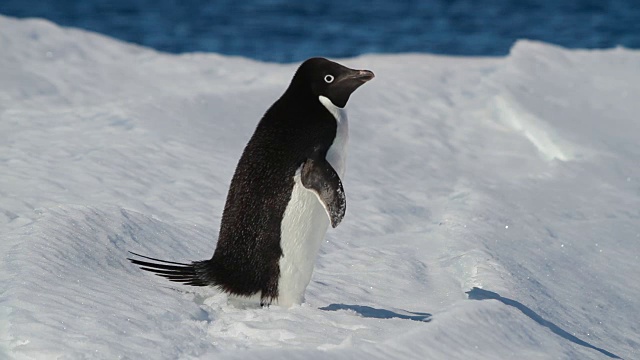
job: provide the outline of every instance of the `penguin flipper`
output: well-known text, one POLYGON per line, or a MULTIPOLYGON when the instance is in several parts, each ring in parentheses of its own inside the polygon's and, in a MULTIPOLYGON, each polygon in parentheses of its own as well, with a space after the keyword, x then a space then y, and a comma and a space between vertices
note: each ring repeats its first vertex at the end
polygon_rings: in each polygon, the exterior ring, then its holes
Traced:
POLYGON ((335 170, 326 159, 313 159, 309 158, 303 164, 301 172, 301 181, 304 187, 314 192, 317 196, 327 213, 333 228, 337 227, 344 217, 346 210, 346 199, 341 180, 335 170))
POLYGON ((167 261, 149 257, 132 252, 129 252, 133 255, 153 261, 145 261, 131 258, 127 258, 129 261, 138 266, 143 270, 151 272, 158 276, 164 277, 172 281, 194 286, 205 286, 210 285, 209 283, 200 278, 198 269, 201 267, 201 262, 195 262, 188 264, 167 261))

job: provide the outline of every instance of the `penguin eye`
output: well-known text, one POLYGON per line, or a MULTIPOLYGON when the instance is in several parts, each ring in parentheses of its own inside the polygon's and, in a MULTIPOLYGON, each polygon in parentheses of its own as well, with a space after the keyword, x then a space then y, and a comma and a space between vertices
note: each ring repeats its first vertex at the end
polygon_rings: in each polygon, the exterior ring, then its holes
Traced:
POLYGON ((328 74, 324 77, 324 81, 327 83, 332 83, 334 80, 334 76, 330 74, 328 74))

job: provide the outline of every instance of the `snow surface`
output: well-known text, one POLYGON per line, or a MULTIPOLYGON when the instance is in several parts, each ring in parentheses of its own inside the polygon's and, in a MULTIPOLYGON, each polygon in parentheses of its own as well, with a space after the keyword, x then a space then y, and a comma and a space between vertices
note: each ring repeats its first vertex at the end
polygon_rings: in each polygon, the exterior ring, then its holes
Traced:
POLYGON ((226 296, 211 289, 179 287, 139 270, 126 260, 128 250, 174 261, 200 260, 211 257, 228 185, 237 161, 260 116, 285 88, 298 64, 272 64, 212 54, 169 55, 79 30, 62 28, 43 20, 0 19, 0 358, 31 359, 232 359, 312 358, 425 359, 640 359, 640 92, 640 52, 618 48, 604 51, 567 50, 538 42, 519 41, 506 58, 460 58, 417 54, 365 56, 340 60, 349 66, 374 70, 377 78, 353 94, 349 107, 351 126, 348 167, 344 182, 348 200, 347 216, 338 228, 329 231, 303 305, 290 308, 238 309, 226 304, 226 296))

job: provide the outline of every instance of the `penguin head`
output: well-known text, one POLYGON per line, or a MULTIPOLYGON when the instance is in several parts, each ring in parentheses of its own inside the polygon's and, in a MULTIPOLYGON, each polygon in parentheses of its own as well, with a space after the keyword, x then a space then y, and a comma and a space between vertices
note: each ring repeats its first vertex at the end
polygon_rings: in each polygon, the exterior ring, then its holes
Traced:
POLYGON ((366 70, 355 70, 323 58, 318 57, 311 58, 302 63, 293 78, 290 88, 296 88, 295 91, 303 91, 317 99, 321 96, 328 98, 334 105, 341 108, 345 107, 350 96, 355 90, 366 82, 374 78, 373 72, 366 70))

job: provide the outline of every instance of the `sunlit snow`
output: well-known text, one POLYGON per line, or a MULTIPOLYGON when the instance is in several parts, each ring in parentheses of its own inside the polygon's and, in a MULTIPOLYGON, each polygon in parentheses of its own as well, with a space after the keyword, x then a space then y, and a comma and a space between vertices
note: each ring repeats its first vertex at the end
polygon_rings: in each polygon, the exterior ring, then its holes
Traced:
POLYGON ((276 359, 577 359, 640 358, 640 51, 617 49, 592 51, 564 49, 539 42, 519 41, 505 58, 462 58, 416 54, 367 56, 338 60, 350 67, 372 69, 377 78, 355 93, 349 102, 350 142, 344 186, 347 196, 347 213, 341 225, 327 233, 304 304, 290 308, 240 309, 227 305, 226 296, 212 289, 182 287, 144 272, 126 260, 128 250, 174 261, 202 260, 212 256, 226 192, 237 161, 259 118, 285 88, 298 64, 272 64, 212 54, 169 55, 79 30, 61 28, 47 21, 0 18, 0 358, 31 359, 226 359, 276 359))

